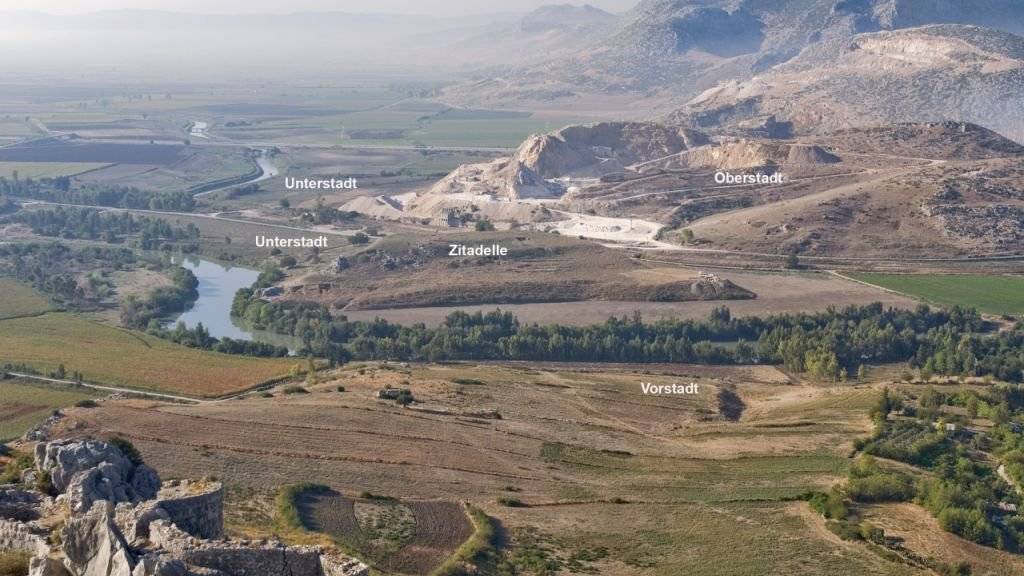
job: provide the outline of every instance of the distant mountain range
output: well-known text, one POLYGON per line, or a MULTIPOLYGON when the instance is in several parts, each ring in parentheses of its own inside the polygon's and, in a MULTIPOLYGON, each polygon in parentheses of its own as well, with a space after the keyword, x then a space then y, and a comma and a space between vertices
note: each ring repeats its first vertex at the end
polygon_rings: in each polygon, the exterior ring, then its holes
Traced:
POLYGON ((588 95, 612 93, 646 99, 660 112, 675 111, 669 118, 703 128, 773 119, 785 129, 814 130, 890 121, 968 120, 1024 138, 1024 60, 1020 59, 1024 26, 1024 2, 1005 0, 645 0, 626 15, 606 18, 577 50, 525 65, 512 65, 447 91, 450 101, 466 105, 496 105, 527 101, 585 100, 588 95))

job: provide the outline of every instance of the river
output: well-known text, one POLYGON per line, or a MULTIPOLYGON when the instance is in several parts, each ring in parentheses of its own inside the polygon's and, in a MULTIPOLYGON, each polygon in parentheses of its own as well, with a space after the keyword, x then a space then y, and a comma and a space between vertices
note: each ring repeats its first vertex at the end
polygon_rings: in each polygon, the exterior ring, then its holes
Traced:
POLYGON ((250 287, 257 279, 259 274, 256 270, 240 266, 228 266, 212 261, 187 255, 179 264, 193 272, 199 282, 198 287, 199 297, 190 308, 170 321, 168 326, 173 326, 178 322, 184 322, 187 328, 192 328, 201 322, 213 337, 220 338, 227 337, 238 340, 252 340, 287 347, 293 351, 300 347, 300 343, 297 339, 247 327, 240 321, 230 315, 233 298, 238 289, 250 287))

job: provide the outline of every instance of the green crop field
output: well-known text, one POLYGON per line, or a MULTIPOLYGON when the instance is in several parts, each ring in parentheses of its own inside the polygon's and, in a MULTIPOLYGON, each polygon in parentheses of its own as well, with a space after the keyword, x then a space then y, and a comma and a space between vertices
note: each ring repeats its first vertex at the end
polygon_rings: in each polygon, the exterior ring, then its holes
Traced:
POLYGON ((4 319, 41 314, 49 308, 48 301, 29 287, 10 279, 0 277, 0 320, 4 319))
POLYGON ((204 397, 218 396, 246 389, 271 379, 288 374, 296 361, 287 359, 265 359, 216 353, 189 348, 154 337, 97 323, 73 314, 51 313, 40 316, 0 321, 0 363, 27 363, 39 370, 53 370, 63 363, 68 373, 78 371, 89 381, 133 388, 204 397))
POLYGON ((110 164, 102 163, 76 162, 0 162, 0 177, 12 178, 16 171, 19 178, 51 178, 63 176, 70 176, 108 166, 110 164))
POLYGON ((46 419, 54 410, 74 405, 78 402, 96 397, 95 393, 83 388, 65 388, 36 384, 26 380, 0 380, 0 442, 18 438, 31 428, 46 419))
POLYGON ((907 275, 885 274, 858 274, 853 276, 858 280, 916 297, 928 302, 943 305, 958 305, 977 308, 981 312, 995 314, 1024 314, 1024 276, 988 275, 907 275))

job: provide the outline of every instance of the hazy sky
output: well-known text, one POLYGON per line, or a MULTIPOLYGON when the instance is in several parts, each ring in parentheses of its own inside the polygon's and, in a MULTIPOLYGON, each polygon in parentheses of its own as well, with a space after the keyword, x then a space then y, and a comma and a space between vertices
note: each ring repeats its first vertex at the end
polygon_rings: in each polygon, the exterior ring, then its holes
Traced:
MULTIPOLYGON (((79 0, 0 0, 0 10, 27 10, 67 14, 116 9, 145 9, 205 13, 274 13, 304 11, 390 12, 447 15, 494 12, 524 12, 545 4, 564 3, 568 0, 318 0, 79 0)), ((611 11, 624 11, 636 4, 639 0, 590 0, 586 3, 611 11)), ((585 2, 571 2, 579 5, 585 2)))

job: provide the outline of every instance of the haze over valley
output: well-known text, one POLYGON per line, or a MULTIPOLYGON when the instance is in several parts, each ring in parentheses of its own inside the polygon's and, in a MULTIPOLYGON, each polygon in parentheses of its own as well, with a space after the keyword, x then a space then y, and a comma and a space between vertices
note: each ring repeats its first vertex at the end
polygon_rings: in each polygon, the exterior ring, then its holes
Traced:
POLYGON ((1024 571, 1024 4, 1013 0, 625 0, 557 4, 481 1, 120 2, 44 2, 0 1, 0 417, 0 576, 274 576, 835 575, 1017 575, 1024 571))

